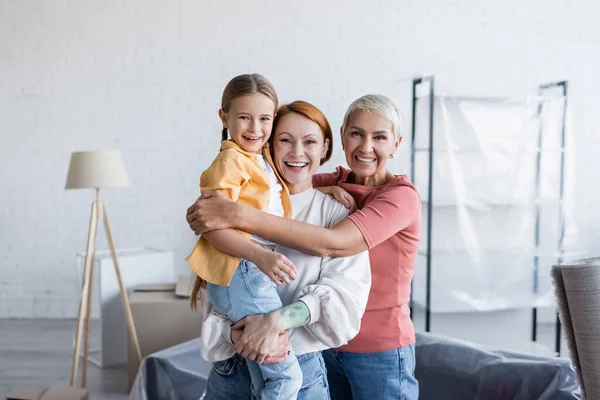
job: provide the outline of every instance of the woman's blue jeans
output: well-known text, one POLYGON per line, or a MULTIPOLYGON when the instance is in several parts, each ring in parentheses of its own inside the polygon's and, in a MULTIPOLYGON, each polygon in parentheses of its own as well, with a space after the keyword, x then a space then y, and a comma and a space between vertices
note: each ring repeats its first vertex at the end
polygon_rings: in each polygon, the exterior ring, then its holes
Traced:
POLYGON ((413 344, 403 347, 386 351, 370 353, 355 353, 332 350, 324 350, 322 354, 326 364, 332 400, 417 400, 419 396, 418 382, 415 377, 415 349, 413 344))
MULTIPOLYGON (((238 355, 236 355, 227 360, 214 363, 208 378, 207 388, 204 400, 248 400, 255 399, 252 394, 251 387, 251 380, 245 359, 238 355)), ((315 352, 296 356, 302 372, 302 385, 297 398, 299 400, 330 400, 325 363, 320 352, 315 352)))

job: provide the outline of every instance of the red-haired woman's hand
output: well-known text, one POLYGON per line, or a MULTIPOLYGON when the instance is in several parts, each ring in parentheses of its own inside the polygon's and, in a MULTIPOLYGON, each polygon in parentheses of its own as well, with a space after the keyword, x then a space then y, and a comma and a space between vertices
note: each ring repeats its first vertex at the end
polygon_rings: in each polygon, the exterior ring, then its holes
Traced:
POLYGON ((232 330, 243 329, 243 333, 239 340, 235 341, 236 352, 244 357, 254 361, 258 358, 263 359, 277 347, 280 332, 285 331, 278 313, 273 313, 264 315, 249 315, 234 324, 231 328, 232 330))
POLYGON ((290 342, 289 341, 289 334, 286 330, 280 334, 278 338, 277 345, 267 356, 261 359, 260 357, 256 360, 258 364, 278 364, 284 361, 287 357, 289 353, 290 342))

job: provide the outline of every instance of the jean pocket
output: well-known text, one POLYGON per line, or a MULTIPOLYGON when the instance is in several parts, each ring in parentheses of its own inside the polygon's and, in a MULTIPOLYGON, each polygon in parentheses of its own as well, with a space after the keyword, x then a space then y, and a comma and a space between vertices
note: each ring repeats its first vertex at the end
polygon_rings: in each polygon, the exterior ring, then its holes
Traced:
POLYGON ((229 286, 224 286, 208 283, 207 284, 207 288, 208 298, 210 302, 217 312, 223 315, 227 315, 232 308, 232 302, 230 288, 229 286))
POLYGON ((249 291, 253 297, 259 299, 272 297, 276 288, 276 284, 253 263, 247 260, 242 260, 240 267, 249 291))
POLYGON ((214 362, 212 365, 213 370, 219 375, 224 376, 229 376, 233 374, 237 368, 238 364, 236 357, 235 356, 226 360, 214 362))
MULTIPOLYGON (((301 368, 303 377, 302 381, 301 392, 305 392, 311 390, 315 387, 320 387, 327 388, 326 373, 324 362, 322 362, 320 354, 316 353, 307 353, 296 357, 301 368)), ((309 399, 314 397, 305 397, 309 399)))

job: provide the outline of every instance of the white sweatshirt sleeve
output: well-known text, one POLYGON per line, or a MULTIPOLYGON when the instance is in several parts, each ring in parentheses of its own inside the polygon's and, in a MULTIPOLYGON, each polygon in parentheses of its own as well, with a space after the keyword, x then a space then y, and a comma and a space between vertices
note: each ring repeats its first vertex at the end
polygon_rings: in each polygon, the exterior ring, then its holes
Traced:
MULTIPOLYGON (((305 327, 310 333, 314 337, 330 348, 334 348, 344 345, 359 332, 361 319, 365 311, 371 284, 371 272, 368 251, 353 256, 337 258, 323 257, 320 276, 317 282, 307 286, 299 292, 298 299, 304 302, 310 310, 311 318, 309 325, 305 327)), ((335 206, 329 217, 328 227, 333 226, 348 215, 348 210, 336 201, 335 206)))
POLYGON ((235 354, 235 348, 231 341, 231 321, 225 317, 216 312, 208 300, 206 288, 201 288, 199 295, 202 310, 204 317, 203 324, 201 329, 200 344, 200 351, 202 358, 209 362, 213 362, 225 360, 231 357, 235 354))

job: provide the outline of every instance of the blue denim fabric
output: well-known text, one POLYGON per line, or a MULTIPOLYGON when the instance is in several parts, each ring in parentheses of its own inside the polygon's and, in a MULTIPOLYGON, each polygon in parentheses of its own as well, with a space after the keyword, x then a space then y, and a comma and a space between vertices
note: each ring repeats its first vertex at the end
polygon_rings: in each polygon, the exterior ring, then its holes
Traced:
POLYGON ((326 364, 332 400, 417 400, 419 396, 418 382, 414 376, 415 364, 415 351, 414 344, 391 350, 371 353, 355 353, 332 350, 326 350, 322 352, 326 364))
MULTIPOLYGON (((208 297, 216 311, 233 321, 237 321, 248 315, 266 314, 282 308, 282 304, 276 290, 276 285, 250 261, 242 259, 233 275, 229 286, 223 286, 207 283, 208 297)), ((265 400, 280 400, 295 399, 297 393, 300 389, 302 380, 302 373, 294 354, 291 350, 288 358, 279 364, 269 365, 260 365, 248 360, 248 369, 252 382, 252 390, 255 396, 265 400)))
MULTIPOLYGON (((251 388, 251 378, 244 358, 238 355, 234 355, 231 359, 214 363, 208 378, 206 394, 204 400, 246 400, 257 399, 252 395, 251 388)), ((330 400, 325 363, 320 352, 315 352, 296 356, 302 372, 303 379, 301 388, 298 394, 297 400, 330 400)))

